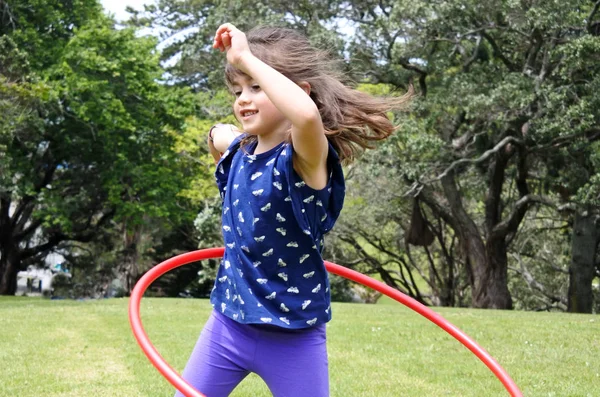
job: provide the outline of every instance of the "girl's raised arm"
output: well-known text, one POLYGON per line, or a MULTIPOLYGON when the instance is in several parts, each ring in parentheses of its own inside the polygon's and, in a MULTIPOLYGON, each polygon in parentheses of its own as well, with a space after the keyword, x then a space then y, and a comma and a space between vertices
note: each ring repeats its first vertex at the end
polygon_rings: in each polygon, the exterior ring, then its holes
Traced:
POLYGON ((227 59, 229 63, 255 80, 271 101, 292 124, 292 142, 295 154, 294 161, 294 167, 309 186, 319 189, 324 187, 327 182, 327 170, 326 163, 328 151, 328 142, 324 133, 324 129, 320 114, 316 105, 310 97, 310 85, 305 82, 295 83, 253 55, 249 48, 245 34, 230 24, 225 24, 220 26, 216 33, 213 47, 227 52, 227 59))

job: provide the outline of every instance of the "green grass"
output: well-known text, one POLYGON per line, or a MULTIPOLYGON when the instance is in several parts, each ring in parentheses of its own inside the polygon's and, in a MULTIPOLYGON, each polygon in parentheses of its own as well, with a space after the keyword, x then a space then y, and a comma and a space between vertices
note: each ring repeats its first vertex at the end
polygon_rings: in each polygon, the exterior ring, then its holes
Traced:
MULTIPOLYGON (((136 343, 130 330, 127 315, 128 299, 117 299, 94 301, 54 301, 31 298, 0 298, 0 396, 78 396, 172 396, 173 388, 148 361, 136 343)), ((334 318, 328 326, 328 348, 330 360, 331 396, 507 396, 501 384, 479 360, 458 342, 427 320, 400 305, 385 300, 379 305, 333 304, 334 318)), ((435 309, 486 349, 509 373, 526 396, 600 396, 600 317, 591 315, 473 310, 469 309, 435 309)), ((181 371, 201 329, 209 314, 210 306, 206 300, 162 299, 144 298, 141 310, 144 327, 157 349, 174 368, 181 371)), ((271 396, 260 378, 250 376, 234 391, 233 396, 271 396)))

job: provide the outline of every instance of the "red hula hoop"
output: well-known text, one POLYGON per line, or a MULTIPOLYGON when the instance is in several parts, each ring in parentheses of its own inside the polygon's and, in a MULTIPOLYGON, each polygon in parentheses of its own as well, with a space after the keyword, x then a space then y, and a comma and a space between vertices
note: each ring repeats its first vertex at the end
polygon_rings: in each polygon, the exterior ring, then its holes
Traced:
MULTIPOLYGON (((140 310, 140 303, 144 293, 151 283, 162 275, 175 268, 186 264, 206 259, 221 258, 224 253, 224 248, 212 248, 185 253, 169 259, 157 265, 148 271, 136 284, 131 295, 129 305, 129 319, 135 338, 145 354, 151 362, 168 381, 187 397, 206 397, 183 379, 162 357, 151 343, 141 323, 140 310)), ((437 313, 417 301, 381 282, 355 271, 330 262, 325 261, 326 269, 330 272, 376 290, 388 296, 411 309, 434 323, 460 342, 482 361, 502 383, 512 397, 522 397, 522 393, 507 373, 487 352, 460 330, 437 313)))

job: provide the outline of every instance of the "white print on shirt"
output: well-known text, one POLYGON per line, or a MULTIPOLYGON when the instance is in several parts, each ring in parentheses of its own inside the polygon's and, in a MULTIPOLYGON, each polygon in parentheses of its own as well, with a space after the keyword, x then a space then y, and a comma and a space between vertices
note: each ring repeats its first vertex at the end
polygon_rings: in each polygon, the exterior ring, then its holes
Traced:
POLYGON ((276 220, 280 222, 284 222, 287 220, 279 213, 277 213, 276 216, 276 220))
POLYGON ((229 289, 226 289, 226 293, 225 296, 226 294, 226 299, 229 300, 230 298, 230 293, 229 289))
POLYGON ((229 226, 225 225, 223 226, 223 230, 225 230, 227 232, 231 231, 231 228, 229 226))
POLYGON ((272 255, 273 254, 273 250, 272 248, 262 254, 263 256, 267 257, 272 255))
POLYGON ((295 183, 295 186, 298 188, 300 188, 306 185, 307 184, 303 181, 295 183))
POLYGON ((325 215, 321 218, 321 222, 324 222, 327 217, 327 214, 323 214, 325 215))
POLYGON ((312 293, 317 293, 319 292, 321 288, 321 284, 319 283, 313 290, 312 288, 312 293))
POLYGON ((310 305, 311 301, 312 300, 305 300, 302 304, 302 310, 304 310, 310 305))
POLYGON ((287 292, 294 293, 298 294, 299 293, 299 289, 296 287, 291 287, 287 289, 287 292))
POLYGON ((272 322, 272 318, 265 317, 261 317, 261 321, 266 322, 264 323, 268 323, 272 322))
POLYGON ((267 166, 272 164, 274 163, 276 159, 274 158, 270 160, 266 163, 267 166))
POLYGON ((221 303, 221 310, 223 314, 226 308, 226 304, 224 303, 225 302, 221 303))
POLYGON ((229 261, 227 259, 224 263, 225 270, 226 269, 228 269, 231 265, 229 261))
POLYGON ((278 319, 288 325, 290 324, 290 321, 285 317, 281 317, 278 319))
POLYGON ((312 195, 303 200, 304 203, 309 203, 313 201, 314 199, 314 195, 312 195))
POLYGON ((281 311, 285 312, 289 312, 289 307, 288 309, 284 303, 281 303, 280 308, 281 311))
POLYGON ((263 242, 265 238, 264 234, 263 236, 258 237, 254 237, 254 240, 257 242, 263 242))
POLYGON ((267 283, 268 281, 268 279, 264 278, 257 278, 256 280, 259 284, 263 284, 263 285, 267 283))
POLYGON ((261 176, 264 173, 260 172, 257 172, 251 175, 251 180, 254 180, 261 176))
POLYGON ((233 186, 235 191, 236 190, 237 190, 239 186, 239 184, 234 184, 233 186))
POLYGON ((314 318, 306 321, 307 324, 312 326, 313 325, 316 323, 317 319, 316 317, 314 318))
POLYGON ((250 251, 248 247, 246 246, 241 246, 241 249, 248 253, 250 253, 250 251))
POLYGON ((265 299, 271 300, 275 299, 276 295, 276 292, 275 291, 270 294, 266 296, 265 295, 265 299))
POLYGON ((281 183, 279 182, 273 182, 273 186, 277 188, 278 190, 282 190, 282 186, 283 187, 281 183))
POLYGON ((227 214, 227 212, 228 212, 230 208, 229 207, 225 207, 224 212, 222 213, 227 214))
POLYGON ((227 281, 227 276, 225 276, 227 275, 223 276, 219 278, 218 277, 219 282, 223 283, 223 282, 227 281))
POLYGON ((299 260, 300 263, 303 263, 309 256, 310 258, 310 254, 306 254, 302 256, 301 256, 299 260))
POLYGON ((275 176, 279 176, 280 174, 280 172, 275 168, 273 168, 273 173, 275 176))
POLYGON ((234 313, 233 315, 233 319, 236 320, 238 319, 239 315, 238 313, 234 313))
POLYGON ((287 232, 286 229, 282 228, 277 228, 276 231, 283 235, 284 236, 285 236, 287 232))
POLYGON ((280 257, 278 260, 278 266, 282 267, 286 267, 287 265, 286 261, 285 263, 280 257))
POLYGON ((284 200, 284 201, 289 202, 291 201, 291 197, 289 196, 287 196, 284 200))
POLYGON ((267 203, 265 206, 261 207, 261 211, 265 212, 269 210, 271 207, 271 203, 267 203))
POLYGON ((296 241, 292 241, 288 243, 287 246, 288 247, 295 247, 297 248, 299 246, 297 242, 296 241))
POLYGON ((323 205, 321 200, 317 200, 316 203, 317 206, 321 206, 322 207, 323 205))
POLYGON ((236 199, 233 203, 234 206, 237 206, 239 202, 239 199, 236 199))
POLYGON ((255 261, 254 263, 253 261, 253 266, 256 267, 260 265, 261 263, 261 261, 255 261))
POLYGON ((226 243, 227 247, 231 249, 235 247, 235 242, 231 243, 227 243, 227 245, 226 243))
POLYGON ((311 271, 311 272, 303 274, 303 277, 307 279, 312 277, 315 273, 315 271, 311 271))
POLYGON ((278 273, 278 276, 283 279, 283 280, 287 282, 288 281, 288 277, 287 274, 282 272, 283 273, 278 273))
POLYGON ((242 231, 240 227, 236 227, 237 231, 240 237, 241 235, 242 237, 242 231))
POLYGON ((252 194, 256 196, 261 196, 264 191, 264 189, 257 189, 259 190, 252 191, 252 194))
POLYGON ((240 213, 239 211, 238 216, 239 221, 243 223, 244 221, 243 215, 241 211, 240 213))
POLYGON ((254 224, 260 220, 259 218, 254 218, 253 221, 253 227, 254 225, 254 224))

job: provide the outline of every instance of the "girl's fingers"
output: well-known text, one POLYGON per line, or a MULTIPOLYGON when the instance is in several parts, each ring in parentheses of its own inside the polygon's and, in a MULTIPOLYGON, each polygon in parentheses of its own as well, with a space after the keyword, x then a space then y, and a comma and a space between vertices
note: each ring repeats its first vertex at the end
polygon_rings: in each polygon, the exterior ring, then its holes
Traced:
POLYGON ((226 50, 229 47, 231 47, 231 37, 228 32, 226 32, 221 35, 222 43, 226 50))

